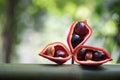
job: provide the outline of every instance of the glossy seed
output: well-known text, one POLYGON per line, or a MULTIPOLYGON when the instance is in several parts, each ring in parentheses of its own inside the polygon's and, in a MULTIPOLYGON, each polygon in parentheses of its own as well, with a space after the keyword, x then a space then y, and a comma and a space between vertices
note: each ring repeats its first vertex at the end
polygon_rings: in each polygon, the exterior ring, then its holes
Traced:
POLYGON ((105 60, 106 59, 106 55, 102 52, 95 51, 97 52, 93 53, 93 57, 92 60, 94 61, 98 61, 105 60))
POLYGON ((75 26, 75 32, 80 35, 86 35, 88 30, 87 31, 86 25, 82 22, 78 22, 75 26))
POLYGON ((60 57, 64 58, 67 57, 67 53, 65 51, 61 50, 57 50, 55 53, 55 57, 60 57))
POLYGON ((77 59, 81 61, 84 61, 85 59, 86 51, 84 50, 79 50, 78 54, 77 55, 77 59))
POLYGON ((72 36, 71 43, 74 49, 80 42, 82 42, 82 37, 81 39, 80 35, 74 34, 72 36))

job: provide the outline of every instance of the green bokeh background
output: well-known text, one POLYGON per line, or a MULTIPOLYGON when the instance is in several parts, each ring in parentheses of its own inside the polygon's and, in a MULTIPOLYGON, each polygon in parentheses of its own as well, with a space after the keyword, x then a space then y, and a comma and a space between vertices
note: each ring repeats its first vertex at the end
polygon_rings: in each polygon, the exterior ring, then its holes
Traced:
MULTIPOLYGON (((109 51, 113 59, 114 60, 108 63, 113 64, 115 64, 120 62, 120 8, 120 0, 0 0, 0 63, 27 63, 54 64, 54 63, 46 59, 39 56, 38 55, 39 52, 48 44, 54 42, 59 41, 63 43, 67 46, 67 40, 66 40, 69 29, 73 21, 80 20, 87 20, 88 24, 89 24, 93 31, 91 38, 84 44, 104 48, 109 51)), ((66 62, 70 64, 70 61, 66 62)))

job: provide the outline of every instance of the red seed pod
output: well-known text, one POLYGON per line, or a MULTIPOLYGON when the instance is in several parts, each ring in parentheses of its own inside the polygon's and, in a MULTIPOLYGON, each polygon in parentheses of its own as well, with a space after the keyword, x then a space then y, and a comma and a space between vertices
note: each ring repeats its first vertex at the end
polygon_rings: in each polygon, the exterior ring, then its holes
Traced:
POLYGON ((92 30, 89 25, 88 25, 86 20, 82 21, 76 21, 72 23, 70 30, 68 34, 67 41, 70 48, 70 51, 73 52, 73 50, 79 46, 84 44, 88 39, 91 35, 92 34, 92 30))
POLYGON ((38 54, 41 56, 46 58, 59 64, 63 64, 64 63, 72 57, 72 55, 68 49, 63 43, 59 42, 55 42, 50 44, 49 44, 38 54))
POLYGON ((74 61, 78 63, 78 64, 92 66, 97 66, 107 62, 113 59, 111 57, 110 55, 105 49, 93 47, 94 46, 81 46, 77 47, 74 51, 74 61))

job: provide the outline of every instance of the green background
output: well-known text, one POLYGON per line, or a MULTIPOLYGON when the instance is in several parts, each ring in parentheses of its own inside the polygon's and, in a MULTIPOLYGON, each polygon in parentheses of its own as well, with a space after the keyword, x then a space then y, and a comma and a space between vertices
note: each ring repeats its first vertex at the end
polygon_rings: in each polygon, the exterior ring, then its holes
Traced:
MULTIPOLYGON (((88 24, 89 24, 93 31, 91 38, 84 44, 104 48, 109 51, 113 59, 114 60, 108 63, 113 64, 115 64, 120 62, 120 8, 120 0, 63 0, 12 0, 0 0, 0 63, 31 63, 50 64, 54 64, 54 63, 46 59, 39 56, 38 55, 39 52, 48 44, 54 42, 59 41, 67 45, 67 35, 69 31, 69 29, 73 21, 80 20, 87 20, 88 24)), ((67 64, 68 63, 69 65, 70 61, 69 61, 65 63, 67 64)))

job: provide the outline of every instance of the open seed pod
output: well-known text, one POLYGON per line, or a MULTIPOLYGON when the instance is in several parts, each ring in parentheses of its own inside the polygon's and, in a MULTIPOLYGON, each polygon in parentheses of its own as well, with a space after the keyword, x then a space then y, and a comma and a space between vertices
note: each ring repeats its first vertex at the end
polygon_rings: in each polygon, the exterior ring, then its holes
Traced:
POLYGON ((59 64, 63 64, 64 63, 72 57, 72 55, 68 49, 63 43, 59 42, 53 42, 55 43, 48 44, 39 54, 39 55, 44 57, 59 64))
POLYGON ((91 35, 92 34, 92 30, 87 23, 87 21, 85 20, 83 21, 77 21, 73 22, 73 23, 70 28, 70 30, 68 34, 67 41, 70 48, 70 51, 73 52, 73 50, 79 46, 84 44, 88 39, 91 35))
POLYGON ((77 47, 74 51, 74 61, 78 63, 78 64, 92 66, 97 66, 107 62, 113 59, 111 57, 110 55, 105 49, 93 47, 94 46, 81 46, 77 47))

